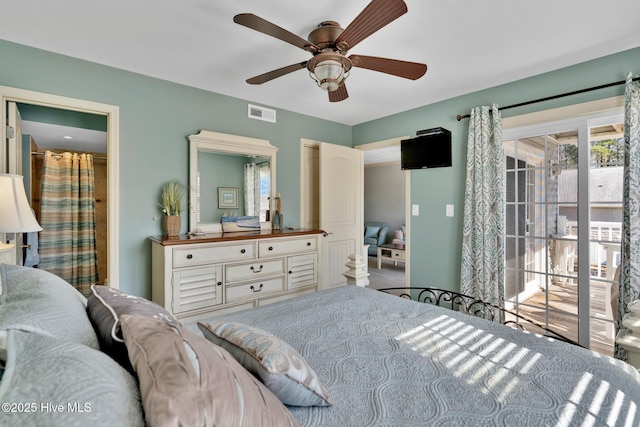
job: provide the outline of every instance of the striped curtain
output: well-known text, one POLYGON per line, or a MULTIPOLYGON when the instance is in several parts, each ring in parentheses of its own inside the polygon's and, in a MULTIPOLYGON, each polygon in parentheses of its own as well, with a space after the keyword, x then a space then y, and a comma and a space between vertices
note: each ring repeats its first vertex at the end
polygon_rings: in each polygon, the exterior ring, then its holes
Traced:
POLYGON ((472 109, 470 116, 467 150, 467 169, 463 221, 463 235, 460 289, 462 293, 499 306, 503 306, 504 292, 505 210, 505 159, 502 138, 501 115, 496 105, 492 107, 485 106, 472 109))
MULTIPOLYGON (((617 331, 622 327, 622 318, 628 313, 627 305, 634 300, 639 298, 640 292, 640 81, 634 81, 630 72, 626 81, 625 95, 624 149, 625 153, 624 166, 623 205, 623 223, 622 234, 620 274, 617 317, 616 321, 617 331)), ((626 351, 620 346, 616 344, 615 349, 615 357, 627 361, 626 351)))
POLYGON ((41 224, 43 230, 40 234, 39 246, 40 252, 40 262, 39 267, 55 274, 67 281, 87 296, 92 284, 98 283, 96 241, 94 177, 93 158, 90 154, 76 154, 69 153, 57 154, 47 151, 44 160, 41 189, 41 224))

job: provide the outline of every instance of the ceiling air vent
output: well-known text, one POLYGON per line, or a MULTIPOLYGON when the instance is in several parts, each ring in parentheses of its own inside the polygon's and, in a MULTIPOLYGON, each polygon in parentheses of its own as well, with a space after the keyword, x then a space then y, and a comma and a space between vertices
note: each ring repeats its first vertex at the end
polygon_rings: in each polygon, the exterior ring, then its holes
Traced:
POLYGON ((251 118, 266 121, 273 123, 276 123, 276 112, 275 110, 249 104, 248 105, 248 117, 251 118))

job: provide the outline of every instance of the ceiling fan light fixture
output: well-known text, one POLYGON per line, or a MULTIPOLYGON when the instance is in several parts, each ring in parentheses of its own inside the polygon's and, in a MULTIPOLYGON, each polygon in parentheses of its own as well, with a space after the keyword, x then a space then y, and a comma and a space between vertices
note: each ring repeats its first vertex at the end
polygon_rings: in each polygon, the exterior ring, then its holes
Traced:
POLYGON ((344 81, 348 76, 352 65, 349 59, 338 54, 323 53, 315 56, 308 62, 307 67, 311 76, 316 82, 320 88, 326 91, 335 91, 344 81))

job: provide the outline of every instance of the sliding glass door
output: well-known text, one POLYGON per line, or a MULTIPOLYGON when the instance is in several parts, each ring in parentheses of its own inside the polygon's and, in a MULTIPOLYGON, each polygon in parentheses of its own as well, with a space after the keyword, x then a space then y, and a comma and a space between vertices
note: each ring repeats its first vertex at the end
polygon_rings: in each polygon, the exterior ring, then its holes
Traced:
POLYGON ((602 115, 596 117, 545 124, 538 126, 505 131, 506 195, 505 297, 507 307, 565 336, 603 353, 611 355, 613 348, 613 326, 612 295, 617 285, 616 271, 619 261, 622 214, 622 116, 602 115))

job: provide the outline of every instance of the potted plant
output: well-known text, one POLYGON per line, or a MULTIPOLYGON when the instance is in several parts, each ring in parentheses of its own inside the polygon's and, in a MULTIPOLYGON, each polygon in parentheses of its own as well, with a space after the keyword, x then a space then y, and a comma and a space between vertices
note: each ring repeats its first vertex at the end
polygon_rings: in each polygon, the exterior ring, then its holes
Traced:
POLYGON ((175 236, 179 235, 181 224, 181 218, 180 214, 184 207, 184 197, 185 189, 183 184, 176 180, 173 180, 166 183, 162 188, 159 205, 165 215, 164 218, 164 224, 165 234, 168 236, 175 236))

